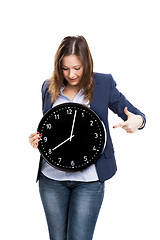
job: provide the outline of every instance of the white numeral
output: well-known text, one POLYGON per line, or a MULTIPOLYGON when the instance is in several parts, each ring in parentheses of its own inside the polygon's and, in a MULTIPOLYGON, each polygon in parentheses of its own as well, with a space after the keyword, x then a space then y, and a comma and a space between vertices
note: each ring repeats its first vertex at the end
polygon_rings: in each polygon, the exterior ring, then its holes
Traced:
POLYGON ((44 142, 47 142, 47 137, 44 137, 44 142))
POLYGON ((75 162, 73 161, 71 161, 71 166, 74 167, 75 166, 75 162))
POLYGON ((90 126, 93 126, 93 120, 90 121, 90 126))
POLYGON ((84 156, 84 161, 87 161, 88 160, 87 156, 84 156))
POLYGON ((67 114, 72 114, 72 109, 67 109, 67 114))
POLYGON ((49 154, 52 154, 52 150, 50 148, 48 151, 49 154))
POLYGON ((54 115, 55 119, 59 119, 59 114, 56 114, 54 115))
POLYGON ((93 150, 96 151, 96 147, 94 145, 93 150))
POLYGON ((49 123, 50 124, 46 124, 47 128, 47 129, 51 129, 52 125, 49 123))
POLYGON ((96 133, 94 133, 95 138, 98 138, 98 134, 96 133))

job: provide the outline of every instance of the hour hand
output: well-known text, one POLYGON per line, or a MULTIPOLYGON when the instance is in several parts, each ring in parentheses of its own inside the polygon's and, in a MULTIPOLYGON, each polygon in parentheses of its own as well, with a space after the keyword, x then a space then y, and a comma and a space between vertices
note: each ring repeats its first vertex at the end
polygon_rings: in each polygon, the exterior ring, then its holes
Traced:
POLYGON ((70 141, 71 141, 74 127, 75 123, 76 116, 77 110, 75 110, 73 121, 72 126, 70 137, 70 141))
POLYGON ((58 145, 51 150, 54 150, 56 149, 65 143, 70 140, 71 142, 71 140, 74 136, 73 134, 72 136, 68 138, 58 145))

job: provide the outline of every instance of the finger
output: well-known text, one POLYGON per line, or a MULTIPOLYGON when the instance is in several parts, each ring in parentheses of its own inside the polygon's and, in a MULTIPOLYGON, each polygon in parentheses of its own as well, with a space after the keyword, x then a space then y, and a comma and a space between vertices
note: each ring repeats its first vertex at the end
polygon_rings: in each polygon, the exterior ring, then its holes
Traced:
POLYGON ((123 123, 119 123, 119 124, 113 126, 113 128, 116 128, 124 126, 124 121, 123 123))
POLYGON ((127 125, 123 125, 125 126, 122 126, 122 130, 123 129, 127 131, 130 131, 130 129, 127 125))
POLYGON ((29 139, 29 141, 31 145, 33 148, 37 148, 38 147, 38 143, 41 139, 41 135, 42 136, 39 132, 34 133, 30 134, 29 139))
POLYGON ((32 147, 36 149, 37 147, 38 149, 38 143, 34 143, 33 142, 32 147))
POLYGON ((124 109, 124 113, 129 117, 132 113, 128 111, 128 108, 126 106, 124 109))
POLYGON ((126 130, 127 133, 132 134, 136 131, 129 130, 126 130))
POLYGON ((30 142, 30 143, 33 148, 37 148, 38 146, 38 144, 40 140, 36 140, 38 141, 34 141, 30 142))
POLYGON ((123 126, 122 128, 128 133, 133 133, 136 132, 132 129, 127 127, 128 126, 123 126))
POLYGON ((30 139, 31 138, 35 136, 36 135, 42 135, 38 132, 36 132, 29 135, 30 139))
POLYGON ((33 133, 29 135, 29 138, 31 138, 35 136, 37 133, 38 135, 37 131, 36 133, 33 133))
POLYGON ((42 135, 39 133, 38 132, 30 134, 29 138, 30 140, 34 140, 41 137, 42 135))
POLYGON ((28 141, 32 144, 33 142, 33 144, 37 143, 42 139, 39 137, 35 137, 37 138, 33 138, 28 141))

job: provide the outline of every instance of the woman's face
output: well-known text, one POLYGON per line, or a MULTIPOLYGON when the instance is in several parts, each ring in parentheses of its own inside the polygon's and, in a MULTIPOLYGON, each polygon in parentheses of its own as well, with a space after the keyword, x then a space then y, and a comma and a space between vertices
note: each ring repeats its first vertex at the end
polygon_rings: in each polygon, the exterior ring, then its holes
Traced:
POLYGON ((64 78, 66 79, 69 85, 73 86, 77 86, 80 82, 82 78, 83 74, 83 66, 79 58, 75 55, 71 55, 63 57, 62 66, 64 78))

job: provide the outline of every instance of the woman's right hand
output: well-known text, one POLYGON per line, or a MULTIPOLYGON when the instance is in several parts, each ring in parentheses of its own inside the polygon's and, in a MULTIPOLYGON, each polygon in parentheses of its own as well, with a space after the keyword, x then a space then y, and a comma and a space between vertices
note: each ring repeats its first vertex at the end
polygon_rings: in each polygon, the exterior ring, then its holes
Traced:
POLYGON ((41 139, 41 135, 42 136, 39 132, 34 133, 30 134, 29 139, 29 141, 32 147, 36 149, 38 147, 38 143, 41 139))

